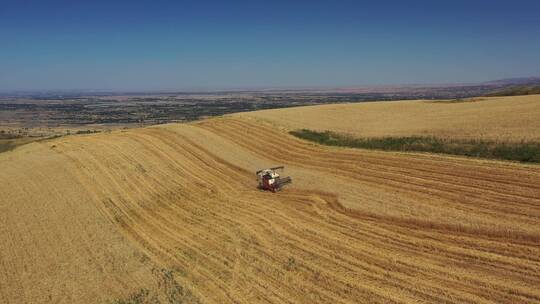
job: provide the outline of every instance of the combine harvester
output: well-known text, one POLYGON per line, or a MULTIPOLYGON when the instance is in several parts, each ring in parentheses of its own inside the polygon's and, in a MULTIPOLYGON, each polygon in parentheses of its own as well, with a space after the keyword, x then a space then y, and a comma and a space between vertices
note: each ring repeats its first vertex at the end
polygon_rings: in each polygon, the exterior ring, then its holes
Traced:
POLYGON ((260 170, 256 172, 257 178, 259 185, 259 189, 273 191, 271 192, 281 191, 282 187, 288 184, 293 183, 291 177, 282 177, 275 171, 279 170, 283 170, 284 166, 277 167, 260 170))

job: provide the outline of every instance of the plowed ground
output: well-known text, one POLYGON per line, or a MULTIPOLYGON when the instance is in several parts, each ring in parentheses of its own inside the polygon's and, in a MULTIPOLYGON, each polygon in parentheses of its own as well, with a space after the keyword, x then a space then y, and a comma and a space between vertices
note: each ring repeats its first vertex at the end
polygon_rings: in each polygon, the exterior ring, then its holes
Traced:
POLYGON ((0 155, 0 303, 110 303, 116 300, 176 303, 540 303, 540 167, 421 154, 404 154, 322 147, 296 139, 252 118, 234 117, 208 120, 189 125, 172 125, 92 135, 65 137, 46 142, 34 143, 0 155), (295 183, 284 191, 274 194, 257 191, 253 173, 256 169, 283 164, 295 183))

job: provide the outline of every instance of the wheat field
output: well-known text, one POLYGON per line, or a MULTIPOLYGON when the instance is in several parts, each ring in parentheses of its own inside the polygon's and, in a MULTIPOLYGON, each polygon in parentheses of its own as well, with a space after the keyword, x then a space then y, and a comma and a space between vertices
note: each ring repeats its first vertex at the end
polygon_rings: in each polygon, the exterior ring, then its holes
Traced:
POLYGON ((330 130, 359 137, 410 136, 433 136, 445 138, 464 139, 478 139, 508 142, 523 141, 540 141, 540 95, 509 97, 483 97, 454 101, 436 101, 428 100, 406 101, 374 102, 350 104, 335 104, 329 105, 268 110, 238 114, 266 120, 273 123, 277 126, 295 130, 305 128, 320 131, 330 130))
MULTIPOLYGON (((279 129, 291 127, 277 119, 287 111, 306 111, 304 118, 297 116, 309 128, 319 123, 326 127, 339 128, 344 121, 322 116, 310 123, 306 120, 317 107, 241 114, 186 124, 174 124, 97 134, 70 136, 29 144, 0 155, 0 303, 540 303, 540 166, 424 154, 384 152, 324 147, 294 138, 279 129), (285 165, 286 173, 293 177, 293 185, 275 194, 257 191, 254 170, 275 165, 285 165)), ((411 102, 420 107, 433 105, 419 102, 411 102)), ((329 108, 347 105, 319 107, 324 112, 329 108)), ((358 106, 350 105, 352 113, 358 106)))

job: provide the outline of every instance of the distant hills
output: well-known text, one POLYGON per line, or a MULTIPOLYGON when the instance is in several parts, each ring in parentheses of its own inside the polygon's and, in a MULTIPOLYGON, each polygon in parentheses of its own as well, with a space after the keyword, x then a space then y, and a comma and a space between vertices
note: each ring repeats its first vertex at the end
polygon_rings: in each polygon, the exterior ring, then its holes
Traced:
POLYGON ((513 78, 503 79, 485 82, 482 84, 489 85, 499 86, 518 85, 540 85, 540 77, 522 77, 518 78, 513 78))
POLYGON ((493 87, 490 91, 485 94, 485 96, 508 96, 527 95, 540 94, 540 77, 521 77, 519 78, 513 78, 503 79, 492 81, 486 82, 483 84, 489 87, 493 87))
POLYGON ((180 96, 201 95, 210 96, 236 94, 251 95, 295 95, 302 94, 312 96, 313 94, 320 95, 342 95, 346 94, 360 96, 362 100, 387 100, 410 99, 443 99, 460 98, 498 94, 508 94, 519 95, 523 92, 527 94, 538 94, 536 86, 540 86, 540 77, 517 77, 474 83, 432 84, 375 85, 339 87, 289 87, 230 89, 191 91, 180 90, 158 91, 117 91, 95 90, 69 90, 35 91, 0 91, 0 99, 10 98, 15 99, 25 98, 36 99, 75 99, 83 97, 110 97, 115 98, 119 96, 163 96, 176 95, 180 96))
POLYGON ((510 96, 525 95, 529 95, 540 94, 540 85, 515 85, 517 86, 512 86, 497 90, 493 92, 486 94, 486 96, 510 96))

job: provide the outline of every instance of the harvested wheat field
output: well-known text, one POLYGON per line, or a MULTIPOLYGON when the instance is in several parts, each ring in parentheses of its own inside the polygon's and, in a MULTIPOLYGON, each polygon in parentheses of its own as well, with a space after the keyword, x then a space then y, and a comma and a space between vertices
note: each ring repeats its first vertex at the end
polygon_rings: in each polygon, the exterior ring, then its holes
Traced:
MULTIPOLYGON (((249 113, 185 124, 175 124, 107 133, 67 137, 29 144, 0 155, 0 303, 433 303, 540 303, 540 166, 414 153, 383 152, 325 147, 299 140, 276 128, 286 111, 249 113), (275 194, 257 191, 254 170, 282 163, 295 182, 283 191, 275 194), (258 122, 258 114, 275 119, 272 124, 258 122)), ((311 113, 305 127, 340 128, 340 122, 334 118, 314 118, 316 107, 291 109, 287 111, 311 113)), ((517 108, 531 107, 529 97, 516 99, 517 108)), ((536 126, 531 123, 529 133, 538 137, 536 126)), ((434 105, 420 102, 411 102, 418 107, 434 105)), ((497 98, 490 105, 501 107, 497 98)), ((299 116, 296 125, 305 122, 299 116)))

